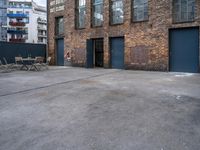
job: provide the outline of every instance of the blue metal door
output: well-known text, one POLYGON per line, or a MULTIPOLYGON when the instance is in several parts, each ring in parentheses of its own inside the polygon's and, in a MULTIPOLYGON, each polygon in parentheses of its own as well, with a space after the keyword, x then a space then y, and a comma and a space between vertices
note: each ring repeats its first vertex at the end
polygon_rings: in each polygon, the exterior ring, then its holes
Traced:
POLYGON ((181 72, 188 72, 195 73, 199 72, 199 29, 197 28, 185 28, 183 29, 174 29, 170 30, 170 54, 170 71, 181 72))
POLYGON ((60 66, 64 66, 64 40, 62 37, 61 39, 57 39, 56 43, 57 47, 57 65, 60 66))
POLYGON ((94 66, 94 55, 93 44, 93 40, 92 39, 88 39, 86 42, 87 46, 86 48, 87 50, 87 54, 86 67, 89 68, 93 68, 94 66))
POLYGON ((111 42, 110 45, 111 43, 110 49, 111 47, 111 67, 117 69, 124 69, 124 38, 111 38, 111 42))

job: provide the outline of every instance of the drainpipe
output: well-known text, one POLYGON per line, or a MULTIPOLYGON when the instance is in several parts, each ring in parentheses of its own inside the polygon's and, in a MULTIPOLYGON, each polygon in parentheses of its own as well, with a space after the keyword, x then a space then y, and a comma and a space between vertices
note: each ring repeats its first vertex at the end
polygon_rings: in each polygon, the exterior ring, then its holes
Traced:
POLYGON ((48 58, 48 54, 49 44, 48 45, 49 41, 48 43, 49 39, 48 41, 49 37, 48 39, 49 35, 49 25, 48 27, 49 21, 49 15, 48 11, 49 13, 48 9, 49 11, 48 2, 50 0, 47 0, 46 3, 46 10, 47 14, 46 12, 47 16, 46 14, 47 18, 47 35, 46 48, 46 58, 48 58))

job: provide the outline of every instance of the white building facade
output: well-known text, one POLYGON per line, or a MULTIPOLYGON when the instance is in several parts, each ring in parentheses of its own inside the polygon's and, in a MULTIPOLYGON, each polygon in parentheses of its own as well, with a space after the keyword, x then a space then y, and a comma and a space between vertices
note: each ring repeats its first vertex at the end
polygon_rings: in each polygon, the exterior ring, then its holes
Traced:
POLYGON ((7 0, 0 0, 0 41, 6 41, 7 39, 7 28, 6 30, 7 22, 7 0))
POLYGON ((7 41, 12 42, 31 43, 46 43, 47 39, 47 33, 46 8, 38 5, 34 2, 31 0, 8 0, 7 17, 7 41))

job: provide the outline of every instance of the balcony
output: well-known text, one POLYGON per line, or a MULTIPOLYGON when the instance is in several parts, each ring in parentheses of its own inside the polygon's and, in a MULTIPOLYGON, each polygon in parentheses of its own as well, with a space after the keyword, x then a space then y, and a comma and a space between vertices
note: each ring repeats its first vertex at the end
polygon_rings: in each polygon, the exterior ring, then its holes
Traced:
POLYGON ((46 31, 47 29, 46 25, 45 27, 41 26, 38 26, 37 28, 38 30, 42 30, 46 31))
POLYGON ((10 38, 9 41, 9 42, 20 43, 25 43, 25 39, 23 38, 17 38, 19 39, 14 38, 10 38))
POLYGON ((38 40, 37 43, 40 44, 45 44, 45 41, 42 41, 38 40))
POLYGON ((9 22, 9 25, 12 26, 25 26, 25 22, 9 22))
POLYGON ((40 19, 42 18, 38 18, 37 21, 38 23, 43 24, 47 24, 47 21, 45 20, 40 19))
POLYGON ((11 14, 7 14, 7 17, 12 18, 28 18, 30 16, 27 14, 21 13, 17 14, 13 14, 9 13, 11 14))
POLYGON ((38 37, 41 37, 46 38, 48 36, 46 34, 42 34, 38 33, 38 37))
POLYGON ((29 33, 25 30, 19 30, 13 29, 9 29, 8 28, 7 33, 12 34, 27 34, 29 33))
POLYGON ((31 9, 33 7, 31 6, 19 6, 13 5, 9 5, 8 8, 16 8, 27 9, 31 9))

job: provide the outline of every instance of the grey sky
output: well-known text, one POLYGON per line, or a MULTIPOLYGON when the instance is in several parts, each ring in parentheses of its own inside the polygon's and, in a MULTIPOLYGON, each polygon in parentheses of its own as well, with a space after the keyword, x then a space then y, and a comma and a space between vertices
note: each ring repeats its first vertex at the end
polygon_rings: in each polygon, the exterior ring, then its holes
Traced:
POLYGON ((33 0, 38 4, 44 6, 46 6, 46 0, 33 0))

